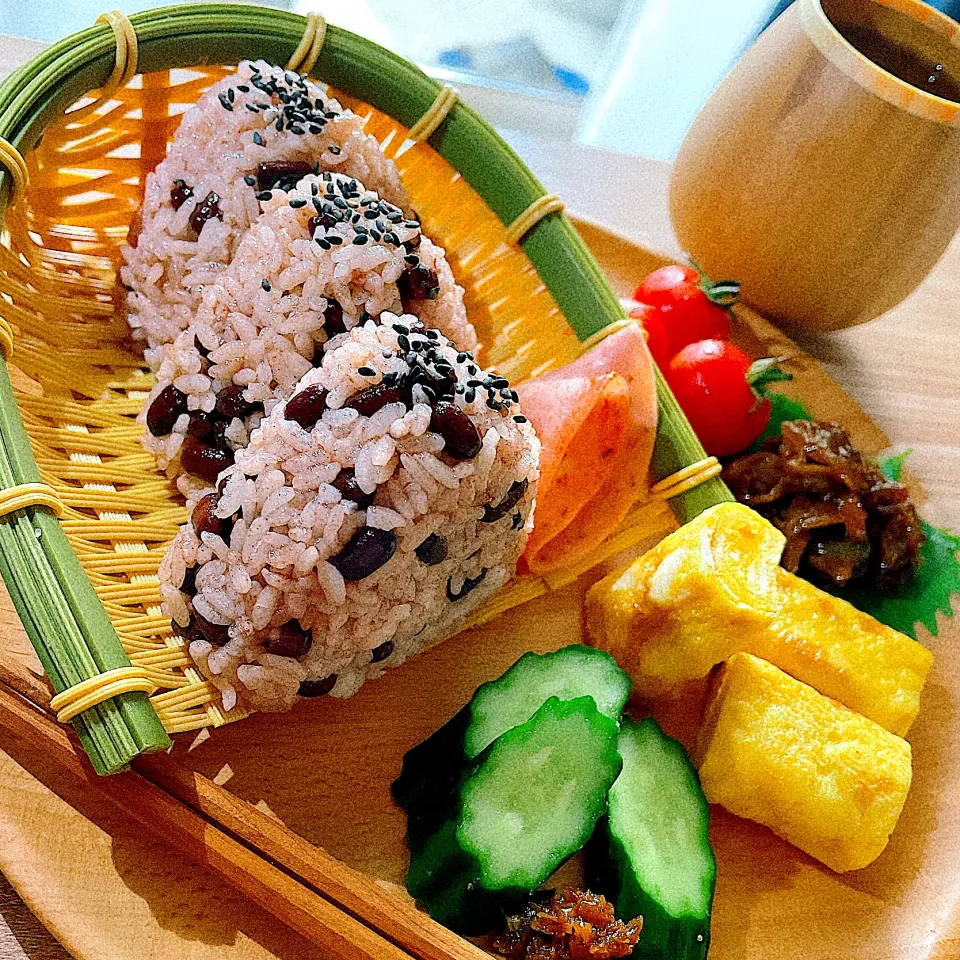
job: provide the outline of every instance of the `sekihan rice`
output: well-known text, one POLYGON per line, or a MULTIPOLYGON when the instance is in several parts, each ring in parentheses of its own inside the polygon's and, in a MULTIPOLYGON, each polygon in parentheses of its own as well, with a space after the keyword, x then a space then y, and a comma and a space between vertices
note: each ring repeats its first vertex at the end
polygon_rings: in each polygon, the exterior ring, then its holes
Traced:
POLYGON ((355 179, 327 172, 303 178, 291 191, 275 190, 228 265, 205 295, 195 321, 170 344, 163 346, 157 384, 146 401, 140 420, 147 425, 143 442, 187 494, 205 481, 208 485, 247 441, 249 432, 320 358, 323 343, 369 317, 404 310, 418 315, 468 351, 476 345, 476 334, 465 313, 462 289, 456 285, 442 250, 422 235, 419 224, 355 179), (200 474, 200 481, 184 475, 200 474))
POLYGON ((257 197, 267 186, 286 185, 314 169, 337 171, 356 178, 405 210, 409 203, 394 163, 385 157, 376 139, 363 131, 363 119, 341 106, 321 85, 262 61, 243 61, 235 73, 215 84, 185 113, 166 157, 147 178, 140 227, 132 233, 131 245, 123 248, 122 281, 128 289, 127 315, 135 336, 146 340, 146 359, 155 370, 160 362, 158 347, 173 340, 193 319, 205 290, 231 260, 246 230, 260 213, 257 197))
POLYGON ((453 633, 457 621, 496 592, 512 576, 532 525, 540 445, 506 381, 477 368, 472 356, 410 316, 385 316, 381 325, 369 321, 340 337, 319 366, 302 377, 289 401, 278 403, 220 478, 217 490, 193 504, 192 520, 180 530, 160 568, 162 606, 189 644, 190 655, 221 692, 225 709, 286 710, 304 696, 351 696, 365 681, 453 633))

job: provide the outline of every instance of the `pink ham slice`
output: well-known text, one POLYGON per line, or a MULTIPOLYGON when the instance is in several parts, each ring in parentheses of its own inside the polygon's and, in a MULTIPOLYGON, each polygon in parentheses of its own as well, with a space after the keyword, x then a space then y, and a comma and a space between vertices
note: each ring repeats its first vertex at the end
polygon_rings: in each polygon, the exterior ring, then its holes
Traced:
POLYGON ((578 562, 603 542, 618 526, 634 502, 645 494, 657 423, 657 405, 654 367, 641 330, 633 325, 610 336, 572 364, 517 386, 522 410, 535 426, 542 445, 534 528, 521 561, 521 571, 540 575, 578 562))

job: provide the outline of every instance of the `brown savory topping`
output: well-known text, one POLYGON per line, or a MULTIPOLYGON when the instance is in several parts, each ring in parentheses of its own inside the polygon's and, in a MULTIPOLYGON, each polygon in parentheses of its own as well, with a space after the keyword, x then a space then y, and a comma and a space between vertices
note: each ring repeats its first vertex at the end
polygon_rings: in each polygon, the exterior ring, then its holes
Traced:
POLYGON ((296 621, 291 621, 281 626, 278 637, 267 641, 265 645, 267 653, 295 659, 305 656, 311 648, 313 639, 311 631, 305 629, 296 621))
POLYGON ((340 492, 344 500, 355 502, 360 508, 364 509, 372 504, 374 499, 373 494, 366 494, 359 486, 356 480, 355 473, 351 467, 341 470, 331 485, 340 492))
POLYGON ((298 689, 298 695, 307 698, 311 698, 323 696, 331 692, 337 681, 337 674, 333 674, 321 680, 309 680, 301 682, 298 689))
POLYGON ((433 408, 431 416, 430 430, 440 434, 444 441, 444 452, 454 459, 460 461, 472 459, 481 451, 482 439, 479 432, 470 417, 454 403, 447 401, 439 401, 433 408))
POLYGON ((392 403, 402 403, 409 407, 411 403, 411 395, 408 388, 396 386, 390 386, 382 382, 363 390, 352 396, 344 403, 344 407, 356 409, 363 416, 371 417, 386 405, 392 403))
POLYGON ((357 581, 368 577, 389 561, 396 551, 397 547, 396 535, 391 531, 365 526, 351 537, 340 553, 328 560, 340 573, 346 581, 357 581))
POLYGON ((147 412, 146 419, 147 429, 155 436, 165 436, 171 432, 177 420, 182 414, 187 413, 187 396, 171 384, 162 390, 152 402, 147 412))
POLYGON ((446 539, 440 535, 432 533, 415 548, 415 554, 420 561, 426 565, 431 566, 440 564, 445 560, 448 554, 448 547, 446 539))
POLYGON ((394 645, 392 641, 387 641, 374 649, 371 654, 371 663, 379 663, 389 658, 394 653, 394 645))
POLYGON ((175 210, 179 210, 187 200, 193 197, 193 189, 187 185, 185 181, 181 179, 176 179, 173 183, 170 193, 171 204, 175 210))
POLYGON ((212 219, 224 219, 219 205, 221 200, 218 194, 211 191, 201 202, 196 205, 189 219, 190 226, 198 235, 206 223, 212 219))
POLYGON ((181 465, 186 472, 197 476, 211 484, 215 483, 220 472, 233 464, 233 453, 203 443, 188 435, 184 440, 181 450, 181 465))
POLYGON ((525 479, 513 483, 502 501, 497 505, 484 505, 481 522, 490 523, 498 521, 511 512, 527 491, 529 484, 529 480, 525 479))
POLYGON ((642 927, 642 917, 626 923, 616 919, 613 906, 603 896, 584 891, 565 888, 552 894, 548 903, 531 902, 516 915, 508 917, 506 932, 493 939, 492 950, 511 960, 602 960, 629 956, 637 945, 642 927))
POLYGON ((256 171, 256 186, 258 191, 270 190, 276 188, 293 188, 303 177, 315 172, 315 166, 306 161, 273 161, 260 163, 256 171))
POLYGON ((781 563, 785 568, 837 586, 861 579, 883 589, 909 581, 919 562, 919 551, 925 540, 917 513, 906 486, 888 479, 873 462, 864 459, 843 429, 835 424, 800 420, 782 423, 781 435, 767 441, 760 452, 736 458, 724 467, 723 478, 737 499, 763 514, 783 532, 788 539, 781 563))
POLYGON ((328 391, 317 384, 307 387, 292 397, 287 403, 285 413, 286 418, 298 423, 303 429, 310 430, 319 421, 326 409, 326 403, 328 391))

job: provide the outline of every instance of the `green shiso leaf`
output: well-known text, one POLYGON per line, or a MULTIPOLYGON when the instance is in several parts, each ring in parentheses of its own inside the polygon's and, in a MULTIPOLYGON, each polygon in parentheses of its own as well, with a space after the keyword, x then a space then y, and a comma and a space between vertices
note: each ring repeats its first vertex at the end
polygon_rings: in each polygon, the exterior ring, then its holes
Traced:
MULTIPOLYGON (((916 639, 916 625, 921 624, 934 636, 938 635, 937 613, 951 618, 954 614, 952 596, 960 593, 960 537, 921 520, 921 527, 926 539, 920 551, 920 566, 911 581, 896 591, 881 592, 858 585, 832 591, 858 608, 891 627, 916 639)), ((879 468, 892 480, 900 482, 904 463, 909 452, 878 461, 879 468)))
POLYGON ((800 401, 780 393, 768 392, 768 396, 771 402, 771 416, 767 427, 763 433, 746 452, 751 453, 759 451, 764 444, 770 437, 779 436, 783 422, 802 419, 807 420, 813 419, 812 415, 803 405, 800 401))

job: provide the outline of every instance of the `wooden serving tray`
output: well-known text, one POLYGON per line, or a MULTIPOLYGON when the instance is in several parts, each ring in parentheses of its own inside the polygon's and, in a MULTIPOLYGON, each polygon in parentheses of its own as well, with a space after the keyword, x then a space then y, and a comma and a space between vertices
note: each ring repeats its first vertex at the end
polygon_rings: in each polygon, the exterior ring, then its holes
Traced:
MULTIPOLYGON (((546 650, 581 639, 580 600, 585 584, 580 582, 457 637, 367 686, 349 701, 320 700, 283 715, 262 715, 206 734, 178 737, 174 756, 304 837, 402 895, 407 859, 403 839, 404 819, 388 793, 405 751, 453 715, 480 683, 497 675, 527 649, 546 650)), ((886 853, 870 868, 840 877, 761 828, 713 808, 711 833, 719 863, 711 956, 715 960, 945 960, 960 954, 960 884, 955 863, 960 843, 960 625, 944 621, 939 638, 928 641, 937 656, 910 739, 914 748, 914 782, 903 816, 886 853)), ((52 764, 0 730, 0 838, 0 867, 34 912, 77 958, 93 960, 290 958, 316 956, 316 950, 206 870, 172 856, 164 844, 116 819, 88 789, 68 784, 52 764)), ((788 355, 795 380, 788 387, 815 415, 843 422, 863 450, 877 454, 889 444, 885 436, 827 374, 783 335, 749 310, 741 310, 738 337, 752 355, 788 355)), ((628 295, 638 278, 662 264, 664 259, 594 225, 578 226, 620 294, 628 295)), ((24 671, 35 661, 8 602, 0 603, 0 661, 24 671)), ((690 730, 689 713, 664 719, 680 735, 690 730)))

